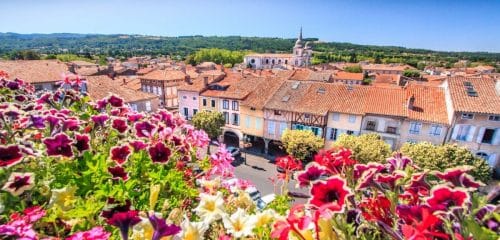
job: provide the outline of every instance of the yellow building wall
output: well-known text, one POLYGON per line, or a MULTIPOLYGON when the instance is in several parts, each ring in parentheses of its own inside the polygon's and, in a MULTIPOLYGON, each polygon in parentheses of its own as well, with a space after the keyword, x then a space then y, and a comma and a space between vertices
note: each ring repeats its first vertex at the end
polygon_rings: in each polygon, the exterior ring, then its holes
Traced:
POLYGON ((201 97, 197 98, 199 99, 199 107, 200 111, 205 110, 214 111, 218 111, 219 107, 219 100, 218 98, 214 98, 201 96, 201 97), (203 99, 206 99, 207 103, 207 105, 205 106, 203 106, 203 99), (213 100, 215 100, 215 107, 212 107, 211 102, 213 100))
POLYGON ((249 135, 257 136, 259 137, 263 137, 264 129, 264 113, 262 109, 258 109, 252 110, 249 107, 240 105, 240 111, 241 121, 240 128, 243 133, 249 135))

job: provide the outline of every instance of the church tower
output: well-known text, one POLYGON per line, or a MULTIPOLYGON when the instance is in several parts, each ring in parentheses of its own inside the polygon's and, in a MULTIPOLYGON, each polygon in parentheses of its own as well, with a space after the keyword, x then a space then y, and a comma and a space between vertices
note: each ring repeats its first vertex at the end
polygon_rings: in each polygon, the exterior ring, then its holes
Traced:
POLYGON ((302 37, 302 28, 301 26, 299 36, 293 48, 293 62, 292 64, 296 66, 300 66, 304 64, 303 63, 302 57, 304 53, 304 43, 302 37))

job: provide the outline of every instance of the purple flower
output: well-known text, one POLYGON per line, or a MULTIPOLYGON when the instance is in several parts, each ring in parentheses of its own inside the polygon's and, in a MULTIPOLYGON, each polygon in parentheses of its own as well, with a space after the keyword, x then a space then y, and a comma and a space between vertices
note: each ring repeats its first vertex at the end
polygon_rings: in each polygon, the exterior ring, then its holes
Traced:
POLYGON ((44 119, 43 117, 35 115, 30 115, 31 125, 32 127, 40 129, 45 128, 44 119))
POLYGON ((22 156, 21 149, 16 145, 12 145, 10 146, 0 146, 0 167, 9 167, 14 165, 18 163, 22 160, 23 154, 22 156))
POLYGON ((128 120, 128 121, 132 122, 136 122, 143 118, 144 116, 142 114, 138 113, 132 113, 134 114, 130 114, 127 116, 128 120))
POLYGON ((36 102, 36 103, 41 104, 49 104, 50 102, 50 98, 51 94, 50 93, 46 93, 42 95, 36 102))
POLYGON ((327 173, 326 169, 323 167, 314 162, 312 162, 306 166, 306 170, 302 171, 296 173, 296 178, 298 182, 300 187, 305 187, 310 186, 310 184, 318 180, 327 173))
POLYGON ((128 236, 129 228, 141 222, 141 220, 138 215, 138 211, 132 210, 128 211, 122 212, 117 212, 112 215, 110 219, 109 217, 106 221, 110 225, 118 227, 120 230, 121 235, 123 240, 127 240, 128 236))
POLYGON ((23 192, 32 188, 33 188, 34 184, 34 174, 32 173, 23 173, 13 172, 10 176, 8 180, 5 184, 2 189, 6 191, 11 193, 14 196, 18 196, 23 193, 23 192))
POLYGON ((27 100, 26 96, 22 95, 16 95, 15 98, 16 101, 23 102, 27 100))
POLYGON ((45 118, 45 122, 46 120, 49 124, 49 126, 50 132, 54 132, 53 131, 60 121, 60 118, 50 115, 46 117, 45 118))
POLYGON ((125 120, 120 118, 114 118, 112 122, 112 127, 118 131, 118 132, 123 133, 128 129, 128 126, 125 120))
POLYGON ((152 235, 152 240, 159 240, 165 237, 177 234, 181 231, 180 227, 173 224, 170 225, 166 224, 166 220, 155 216, 154 212, 151 213, 147 215, 151 224, 154 230, 153 237, 152 235))
POLYGON ((108 102, 112 105, 110 106, 117 107, 122 107, 123 105, 123 101, 124 103, 123 99, 114 95, 112 95, 108 98, 108 102))
POLYGON ((14 81, 8 81, 6 86, 10 89, 13 90, 18 90, 20 87, 19 83, 18 83, 14 81))
POLYGON ((73 155, 71 144, 73 143, 66 134, 62 133, 60 133, 51 138, 47 138, 42 142, 46 145, 47 149, 47 154, 50 156, 56 156, 58 155, 68 157, 72 157, 73 155))
POLYGON ((112 178, 113 180, 117 180, 122 179, 123 181, 127 181, 129 177, 128 173, 126 172, 124 168, 120 166, 115 166, 117 167, 108 167, 108 171, 112 174, 112 178))
POLYGON ((161 142, 159 142, 152 146, 149 148, 149 154, 154 164, 155 163, 167 163, 169 159, 171 154, 171 150, 165 146, 166 145, 161 142))
POLYGON ((98 100, 96 104, 96 106, 97 110, 101 110, 106 108, 107 103, 108 103, 106 99, 100 99, 102 100, 98 100))
POLYGON ((105 123, 109 118, 108 116, 104 114, 99 114, 101 115, 96 115, 91 117, 92 121, 94 122, 96 126, 99 126, 104 127, 105 123))
POLYGON ((86 134, 75 134, 75 137, 76 141, 74 144, 79 153, 83 153, 85 151, 90 149, 90 147, 89 143, 90 137, 86 134))
POLYGON ((148 144, 146 144, 142 141, 137 140, 135 141, 130 142, 130 144, 133 148, 135 153, 136 152, 137 152, 141 150, 146 149, 147 145, 148 144))
POLYGON ((137 137, 144 137, 146 138, 151 137, 154 130, 154 126, 147 122, 139 122, 135 123, 135 128, 137 137))
POLYGON ((63 131, 69 130, 70 131, 74 131, 78 129, 80 124, 78 120, 74 119, 68 119, 63 121, 63 128, 62 126, 63 131))
POLYGON ((118 146, 111 148, 111 159, 117 163, 117 164, 122 165, 128 158, 131 152, 131 151, 128 145, 121 145, 123 146, 118 146))

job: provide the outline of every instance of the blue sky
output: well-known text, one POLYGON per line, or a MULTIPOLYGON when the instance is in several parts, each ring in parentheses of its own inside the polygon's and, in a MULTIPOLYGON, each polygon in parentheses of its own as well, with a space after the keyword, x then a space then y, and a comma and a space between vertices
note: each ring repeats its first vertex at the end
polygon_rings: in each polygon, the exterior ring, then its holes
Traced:
POLYGON ((500 0, 437 0, 399 1, 371 0, 360 1, 354 0, 309 0, 305 1, 285 0, 179 0, 175 1, 165 0, 77 0, 0 0, 0 32, 37 33, 69 32, 76 33, 129 33, 170 36, 189 35, 216 35, 220 36, 233 35, 292 38, 297 36, 300 26, 304 27, 304 37, 315 37, 325 41, 347 42, 363 44, 399 46, 440 50, 463 51, 483 51, 500 52, 500 0))

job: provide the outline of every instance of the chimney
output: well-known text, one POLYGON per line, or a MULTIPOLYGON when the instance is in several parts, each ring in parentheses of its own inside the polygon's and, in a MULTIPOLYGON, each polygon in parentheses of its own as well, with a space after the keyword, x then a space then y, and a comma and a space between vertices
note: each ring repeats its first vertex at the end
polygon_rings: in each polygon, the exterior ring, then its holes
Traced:
POLYGON ((127 83, 125 78, 121 79, 123 80, 123 85, 126 85, 127 83))
POLYGON ((205 76, 204 79, 204 86, 207 87, 208 85, 208 76, 205 76))
POLYGON ((414 105, 415 98, 413 94, 408 100, 407 106, 409 110, 413 109, 414 105))

